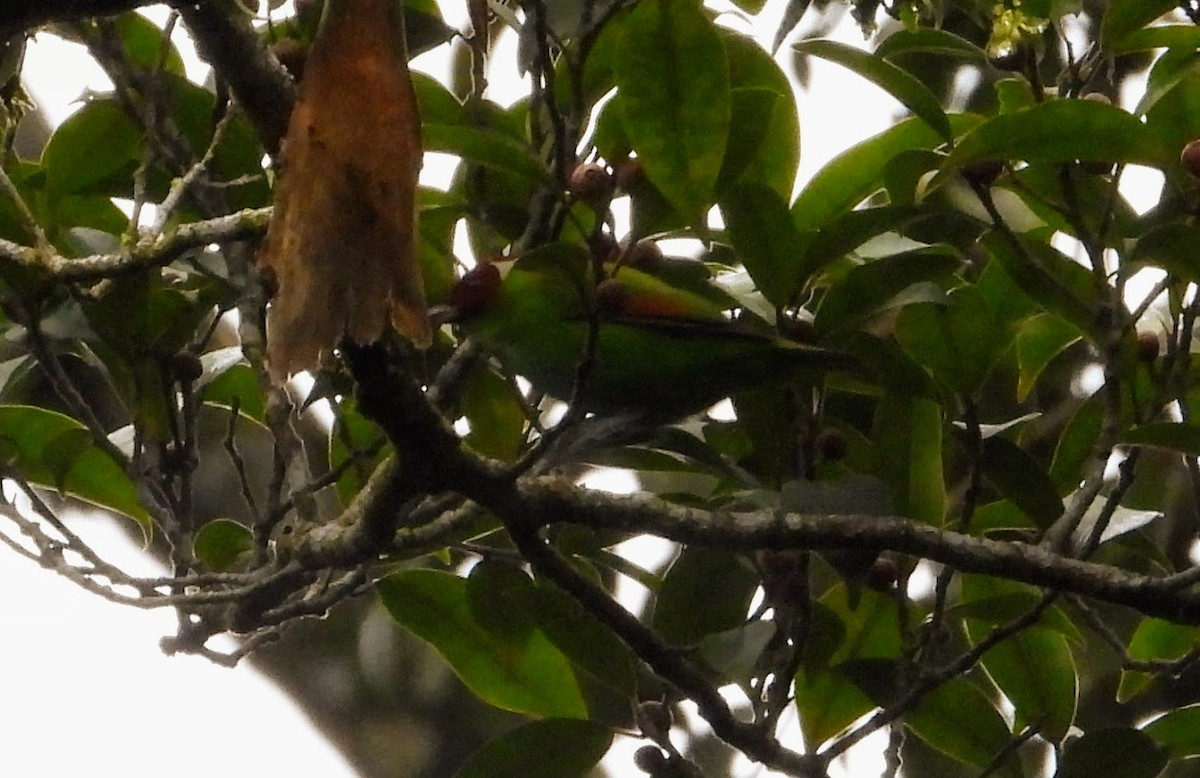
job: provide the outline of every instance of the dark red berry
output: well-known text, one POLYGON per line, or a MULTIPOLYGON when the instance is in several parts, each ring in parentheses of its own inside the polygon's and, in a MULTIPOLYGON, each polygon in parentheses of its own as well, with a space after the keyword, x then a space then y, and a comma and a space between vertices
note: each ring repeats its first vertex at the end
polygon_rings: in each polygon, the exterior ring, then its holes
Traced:
POLYGON ((640 703, 636 711, 635 720, 642 733, 647 737, 657 741, 666 736, 669 732, 673 724, 673 716, 670 708, 662 702, 651 700, 640 703))
POLYGON ((653 776, 661 772, 665 767, 668 761, 667 757, 661 749, 656 746, 651 745, 647 745, 640 748, 635 752, 633 757, 634 763, 640 770, 653 776))
POLYGON ((1155 361, 1158 357, 1160 353, 1160 342, 1158 336, 1154 332, 1144 331, 1138 333, 1137 340, 1137 353, 1138 357, 1141 361, 1149 363, 1155 361))
POLYGON ((1196 177, 1200 177, 1200 139, 1196 139, 1188 143, 1181 152, 1180 160, 1183 167, 1189 174, 1196 177))
POLYGON ((605 208, 612 195, 614 184, 614 177, 603 167, 593 163, 578 165, 571 173, 568 183, 568 189, 574 199, 588 204, 597 209, 605 208))
POLYGON ((470 270, 451 287, 448 297, 449 304, 457 308, 460 315, 469 315, 479 312, 494 299, 499 290, 502 281, 499 270, 494 263, 483 263, 470 270))
POLYGON ((643 239, 637 242, 628 250, 625 262, 628 266, 645 271, 651 271, 660 266, 664 258, 662 250, 655 241, 643 239))
POLYGON ((618 162, 614 168, 615 176, 617 184, 620 190, 627 192, 641 180, 644 174, 641 162, 635 157, 629 157, 618 162))
POLYGON ((630 291, 625 285, 615 278, 608 278, 598 284, 595 291, 597 310, 610 314, 617 314, 623 312, 627 307, 630 297, 630 291))
POLYGON ((833 428, 826 428, 819 432, 814 442, 815 449, 825 461, 839 461, 845 457, 848 451, 847 441, 843 433, 833 428))
POLYGON ((170 359, 170 369, 173 376, 181 383, 195 383, 203 374, 203 365, 199 356, 190 350, 184 350, 173 355, 170 359))
POLYGON ((878 557, 867 570, 866 584, 869 588, 879 591, 887 591, 893 588, 899 578, 899 568, 895 561, 887 557, 878 557))
POLYGON ((589 242, 589 246, 593 256, 603 261, 608 261, 614 259, 620 248, 616 238, 611 233, 603 232, 592 237, 589 242))

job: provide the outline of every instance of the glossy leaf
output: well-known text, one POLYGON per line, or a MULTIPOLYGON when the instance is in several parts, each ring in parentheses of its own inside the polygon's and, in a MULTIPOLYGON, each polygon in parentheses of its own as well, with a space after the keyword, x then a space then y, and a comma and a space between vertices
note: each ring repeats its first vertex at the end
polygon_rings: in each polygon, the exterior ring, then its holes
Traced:
POLYGON ((722 550, 699 547, 688 547, 681 552, 665 575, 656 599, 652 624, 666 641, 676 644, 691 644, 710 634, 739 626, 746 620, 751 599, 758 586, 759 576, 748 564, 733 554, 722 550))
POLYGON ((946 492, 942 468, 942 422, 941 407, 930 399, 906 399, 889 397, 880 403, 875 422, 875 439, 879 475, 892 486, 897 509, 901 514, 928 524, 941 525, 946 507, 946 492))
POLYGON ((747 138, 760 138, 752 155, 747 160, 738 180, 762 182, 790 201, 800 156, 801 134, 794 93, 787 76, 770 54, 754 41, 724 28, 718 28, 727 56, 733 108, 731 115, 729 138, 718 187, 731 175, 742 156, 738 153, 747 138), (778 98, 772 102, 770 114, 760 126, 756 126, 757 118, 753 113, 743 113, 746 97, 764 90, 775 94, 778 98))
POLYGON ((946 30, 933 28, 919 28, 915 29, 901 29, 883 39, 876 48, 875 55, 889 61, 911 53, 929 53, 945 55, 982 63, 988 60, 987 54, 983 49, 967 40, 946 30))
POLYGON ((1024 450, 1005 437, 993 436, 983 441, 983 466, 985 475, 1000 494, 1015 504, 1041 527, 1046 528, 1063 513, 1064 507, 1054 483, 1042 465, 1024 450))
POLYGON ((817 310, 814 324, 821 333, 830 333, 848 329, 859 324, 887 308, 889 301, 905 289, 919 282, 944 279, 960 267, 960 260, 954 252, 940 247, 919 249, 864 263, 851 269, 828 290, 817 310))
POLYGON ((489 457, 505 461, 515 459, 522 447, 525 440, 526 417, 521 398, 516 393, 513 387, 499 375, 489 369, 476 369, 464 383, 459 409, 470 424, 470 432, 466 441, 477 452, 489 457))
POLYGON ((506 134, 493 129, 466 127, 459 125, 437 124, 425 124, 421 130, 425 151, 448 153, 499 171, 507 172, 534 181, 545 179, 549 173, 528 148, 506 134))
POLYGON ((1055 315, 1043 313, 1032 317, 1022 323, 1015 339, 1016 355, 1020 374, 1017 390, 1017 401, 1024 401, 1033 390, 1043 371, 1053 359, 1079 340, 1081 336, 1077 328, 1055 315))
POLYGON ((137 488, 116 462, 94 445, 82 446, 80 432, 87 434, 83 425, 71 418, 46 409, 28 406, 0 406, 0 442, 4 444, 5 458, 15 474, 37 485, 59 490, 101 507, 121 513, 137 521, 148 534, 150 529, 150 516, 138 499, 137 488), (56 440, 70 442, 68 448, 53 445, 56 440))
POLYGON ((464 580, 451 574, 427 569, 417 569, 394 573, 376 584, 380 598, 391 615, 404 627, 436 648, 468 687, 483 700, 498 707, 542 717, 585 718, 587 710, 568 660, 540 630, 533 630, 525 640, 515 641, 507 634, 491 630, 474 616, 464 580))
POLYGON ((114 175, 123 172, 132 172, 140 157, 143 135, 114 100, 96 100, 86 104, 60 125, 47 144, 42 157, 42 163, 46 170, 48 190, 52 196, 101 190, 114 175))
POLYGON ((253 536, 249 529, 237 522, 227 519, 219 519, 207 523, 199 529, 193 542, 193 552, 199 560, 205 564, 210 571, 221 572, 229 570, 247 553, 253 549, 253 536))
POLYGON ((926 123, 945 140, 953 139, 949 121, 936 96, 920 80, 876 54, 871 54, 854 47, 831 40, 809 40, 795 45, 797 52, 818 56, 841 65, 876 84, 905 106, 926 123))
POLYGON ((1113 47, 1118 45, 1123 37, 1139 29, 1176 7, 1177 3, 1172 0, 1111 0, 1107 5, 1101 22, 1100 37, 1102 44, 1106 47, 1113 47))
POLYGON ((727 62, 719 35, 699 6, 690 0, 660 0, 636 6, 629 16, 615 62, 616 79, 622 102, 622 123, 650 181, 687 217, 698 216, 705 206, 711 203, 729 132, 731 101, 727 62))
POLYGON ((923 303, 907 306, 901 312, 896 325, 896 336, 901 345, 913 359, 927 367, 935 379, 955 392, 970 395, 979 389, 991 368, 1009 343, 1007 328, 986 303, 981 293, 971 285, 951 291, 945 305, 923 303))
POLYGON ((612 740, 612 731, 607 727, 590 721, 574 719, 548 719, 524 724, 490 741, 470 757, 455 774, 455 778, 586 778, 608 750, 612 740))
POLYGON ((1200 756, 1200 704, 1194 704, 1170 711, 1143 726, 1143 731, 1150 736, 1159 744, 1167 748, 1170 758, 1177 759, 1200 756))
MULTIPOLYGON (((1029 628, 992 647, 982 658, 982 665, 994 682, 1014 705, 1019 728, 1026 725, 1036 726, 1040 734, 1051 742, 1061 743, 1074 723, 1079 688, 1075 663, 1066 639, 1057 632, 1042 628, 1029 628)), ((987 634, 986 630, 976 628, 969 631, 976 642, 987 634)))
POLYGON ((773 305, 784 307, 793 295, 796 287, 795 264, 803 249, 800 236, 795 229, 785 201, 766 185, 753 183, 735 185, 722 200, 721 209, 732 244, 758 288, 773 305))
POLYGON ((1159 140, 1142 122, 1120 108, 1090 100, 1056 100, 992 118, 963 135, 944 163, 942 170, 929 186, 935 187, 966 165, 976 161, 991 160, 1060 164, 1079 160, 1109 163, 1128 163, 1162 167, 1172 160, 1159 140))
MULTIPOLYGON (((1200 641, 1200 627, 1176 624, 1156 618, 1144 618, 1130 639, 1127 650, 1132 659, 1148 661, 1173 661, 1187 655, 1200 641)), ((1126 701, 1142 692, 1153 681, 1154 675, 1141 671, 1123 671, 1117 695, 1118 701, 1126 701)))
POLYGON ((1156 447, 1180 452, 1192 456, 1200 456, 1200 426, 1183 422, 1156 422, 1138 426, 1125 432, 1120 436, 1119 441, 1128 445, 1156 447))
MULTIPOLYGON (((1005 748, 1012 736, 1006 723, 991 701, 980 689, 961 675, 941 685, 924 697, 904 720, 906 725, 927 744, 957 760, 976 767, 985 767, 1005 748)), ((1019 764, 1014 755, 996 770, 992 775, 1022 776, 1019 764)))
POLYGON ((1136 729, 1118 728, 1096 728, 1088 731, 1082 737, 1069 741, 1066 745, 1055 778, 1093 778, 1100 774, 1107 778, 1155 778, 1166 765, 1168 757, 1166 748, 1160 746, 1146 733, 1136 729))
MULTIPOLYGON (((889 161, 902 152, 913 149, 932 149, 942 144, 941 136, 920 119, 912 118, 900 123, 838 155, 821 169, 801 192, 791 207, 798 230, 803 231, 821 228, 829 219, 852 208, 883 187, 882 173, 889 161)), ((949 118, 953 131, 958 134, 979 122, 979 117, 964 115, 954 115, 949 118)))

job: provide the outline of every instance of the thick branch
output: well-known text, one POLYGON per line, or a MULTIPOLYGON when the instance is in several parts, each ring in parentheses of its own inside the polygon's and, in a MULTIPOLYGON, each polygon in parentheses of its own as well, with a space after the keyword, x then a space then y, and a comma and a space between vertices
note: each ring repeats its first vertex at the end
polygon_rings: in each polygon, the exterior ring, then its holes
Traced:
POLYGON ((263 41, 236 0, 208 0, 204 2, 174 0, 170 4, 177 10, 195 41, 199 55, 212 66, 221 80, 228 84, 231 92, 255 128, 266 150, 273 156, 279 151, 295 99, 295 84, 263 41))
POLYGON ((891 550, 933 560, 966 572, 984 574, 1066 591, 1134 608, 1143 613, 1181 623, 1200 624, 1200 591, 1179 589, 1174 579, 1131 573, 1106 565, 1076 560, 1030 544, 997 541, 954 532, 896 517, 755 512, 742 514, 706 511, 669 504, 648 495, 618 496, 584 490, 545 478, 519 484, 515 498, 525 522, 541 525, 568 523, 635 532, 649 532, 680 542, 747 551, 764 548, 821 548, 891 550))

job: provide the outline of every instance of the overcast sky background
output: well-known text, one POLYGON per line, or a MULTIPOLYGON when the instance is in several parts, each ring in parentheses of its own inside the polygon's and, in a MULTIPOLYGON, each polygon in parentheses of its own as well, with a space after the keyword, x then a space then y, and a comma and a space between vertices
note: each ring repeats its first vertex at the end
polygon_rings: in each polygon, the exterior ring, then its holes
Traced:
MULTIPOLYGON (((356 775, 284 695, 246 664, 231 671, 190 656, 165 657, 158 648, 159 639, 174 632, 174 616, 169 610, 143 611, 104 602, 0 547, 0 775, 28 777, 120 774, 126 778, 288 775, 346 778, 356 775)), ((811 61, 810 81, 820 92, 799 95, 802 137, 801 181, 809 179, 833 154, 888 127, 899 106, 879 89, 829 63, 811 61)), ((82 48, 41 32, 30 44, 25 63, 26 84, 38 105, 55 125, 79 107, 78 98, 89 90, 104 91, 112 86, 82 48)), ((526 82, 510 81, 516 38, 509 35, 496 50, 489 96, 505 105, 527 90, 526 82)), ((118 565, 149 574, 160 573, 120 533, 98 521, 92 534, 118 565)), ((414 66, 440 78, 447 70, 447 46, 418 58, 414 66)), ((175 36, 191 77, 202 81, 207 71, 180 30, 175 36)), ((446 186, 450 169, 431 157, 422 176, 426 184, 446 186)), ((786 0, 771 0, 764 14, 763 34, 768 42, 786 0)), ((461 0, 442 0, 446 21, 461 29, 465 14, 461 0)), ((849 775, 877 775, 883 763, 864 753, 849 775)), ((628 738, 615 757, 621 775, 632 769, 627 755, 641 743, 628 738)), ((860 46, 862 35, 848 18, 833 37, 860 46)), ((162 24, 166 9, 154 6, 146 15, 162 24)), ((745 775, 764 776, 771 773, 746 765, 745 775)), ((1143 201, 1154 198, 1152 181, 1143 201)))

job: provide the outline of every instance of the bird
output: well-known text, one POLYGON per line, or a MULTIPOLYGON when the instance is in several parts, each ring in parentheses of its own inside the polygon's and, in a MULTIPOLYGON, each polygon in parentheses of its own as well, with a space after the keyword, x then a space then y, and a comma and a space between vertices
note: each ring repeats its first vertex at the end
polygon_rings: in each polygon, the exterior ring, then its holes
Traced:
POLYGON ((453 286, 442 320, 454 323, 491 353, 509 371, 525 378, 535 389, 557 399, 573 402, 592 414, 631 414, 658 421, 678 420, 704 410, 734 393, 802 374, 816 375, 831 369, 859 370, 861 365, 849 354, 787 339, 764 323, 735 317, 736 303, 726 292, 693 274, 686 286, 620 262, 599 266, 581 246, 552 243, 517 259, 478 264, 453 286))

